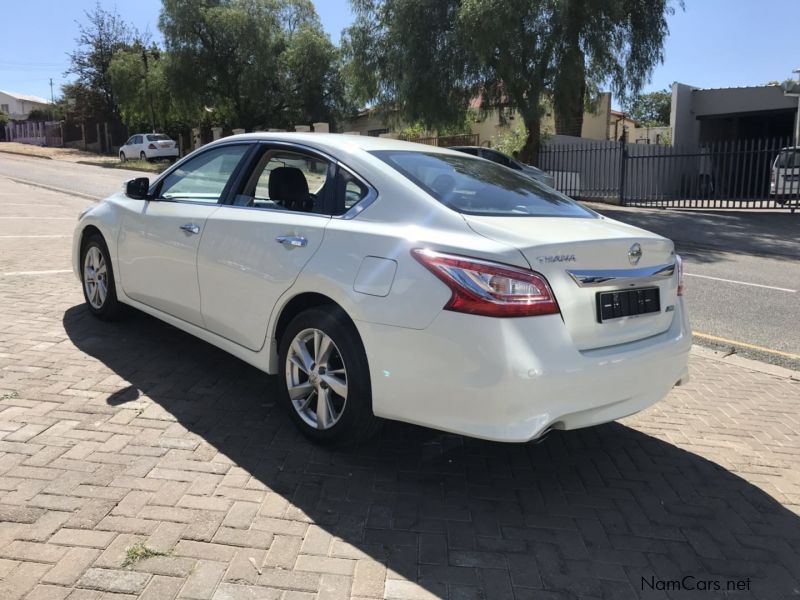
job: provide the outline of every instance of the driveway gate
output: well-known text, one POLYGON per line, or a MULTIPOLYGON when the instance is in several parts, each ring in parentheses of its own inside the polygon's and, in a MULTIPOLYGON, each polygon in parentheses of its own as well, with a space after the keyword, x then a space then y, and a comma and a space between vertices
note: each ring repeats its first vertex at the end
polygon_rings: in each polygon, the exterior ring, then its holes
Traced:
POLYGON ((538 166, 554 175, 558 190, 578 199, 612 201, 631 206, 691 208, 766 209, 796 208, 800 203, 800 149, 791 149, 789 139, 718 141, 701 145, 679 147, 607 141, 543 145, 538 166))

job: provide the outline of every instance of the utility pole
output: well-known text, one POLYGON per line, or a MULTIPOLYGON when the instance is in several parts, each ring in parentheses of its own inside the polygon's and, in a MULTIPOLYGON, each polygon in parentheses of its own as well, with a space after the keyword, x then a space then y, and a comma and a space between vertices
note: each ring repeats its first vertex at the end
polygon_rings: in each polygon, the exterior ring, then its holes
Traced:
POLYGON ((53 85, 53 81, 52 76, 49 80, 51 95, 51 101, 50 114, 52 120, 54 117, 54 100, 53 85))

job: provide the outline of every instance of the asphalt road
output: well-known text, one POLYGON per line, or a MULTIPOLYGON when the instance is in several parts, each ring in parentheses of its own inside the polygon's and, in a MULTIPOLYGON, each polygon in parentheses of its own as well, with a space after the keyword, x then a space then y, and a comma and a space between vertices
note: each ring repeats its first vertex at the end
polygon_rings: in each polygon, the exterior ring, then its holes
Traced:
MULTIPOLYGON (((686 299, 696 343, 727 349, 749 357, 800 370, 800 213, 772 212, 713 212, 631 209, 594 205, 595 209, 611 217, 643 227, 675 240, 677 249, 686 259, 686 299)), ((99 199, 119 190, 125 180, 144 175, 138 171, 119 170, 52 160, 45 160, 0 153, 0 176, 99 199)))

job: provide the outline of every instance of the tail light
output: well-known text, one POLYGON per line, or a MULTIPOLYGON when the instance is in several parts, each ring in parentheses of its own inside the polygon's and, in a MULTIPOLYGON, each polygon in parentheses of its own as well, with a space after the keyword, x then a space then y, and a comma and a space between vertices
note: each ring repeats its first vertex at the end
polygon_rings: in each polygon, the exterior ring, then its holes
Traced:
POLYGON ((684 288, 684 272, 683 261, 680 255, 676 255, 676 267, 678 277, 677 296, 683 296, 684 288))
POLYGON ((151 142, 148 146, 148 149, 154 150, 157 149, 156 145, 152 143, 151 142))
POLYGON ((451 289, 452 295, 444 309, 453 311, 493 317, 516 317, 559 314, 559 307, 549 285, 543 276, 535 272, 477 259, 435 252, 427 249, 413 249, 411 255, 451 289))

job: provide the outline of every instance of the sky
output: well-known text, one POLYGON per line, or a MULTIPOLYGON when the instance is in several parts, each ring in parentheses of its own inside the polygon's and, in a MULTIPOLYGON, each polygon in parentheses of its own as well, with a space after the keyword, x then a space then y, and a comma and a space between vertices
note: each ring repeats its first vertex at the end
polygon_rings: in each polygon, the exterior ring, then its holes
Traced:
MULTIPOLYGON (((685 11, 676 5, 675 15, 668 17, 670 33, 664 48, 665 62, 655 68, 644 92, 666 88, 676 81, 703 88, 759 85, 775 80, 780 81, 793 76, 792 70, 800 67, 800 45, 798 41, 798 24, 800 20, 800 1, 792 0, 685 0, 685 11)), ((73 49, 78 27, 75 21, 85 21, 84 12, 95 6, 96 0, 0 0, 3 18, 0 40, 0 89, 50 98, 49 78, 53 79, 54 95, 58 97, 61 84, 68 80, 63 75, 68 66, 67 53, 73 49)), ((159 39, 157 23, 161 0, 100 0, 101 5, 109 9, 115 6, 122 17, 142 31, 148 30, 159 39)), ((349 0, 313 0, 324 27, 334 42, 338 43, 342 30, 353 20, 349 0)))

